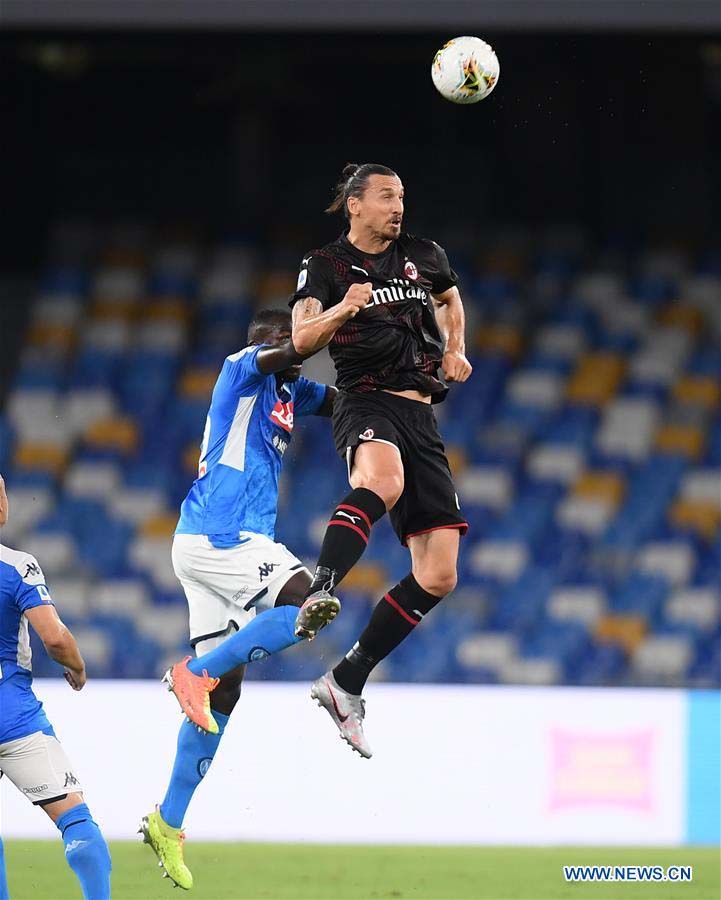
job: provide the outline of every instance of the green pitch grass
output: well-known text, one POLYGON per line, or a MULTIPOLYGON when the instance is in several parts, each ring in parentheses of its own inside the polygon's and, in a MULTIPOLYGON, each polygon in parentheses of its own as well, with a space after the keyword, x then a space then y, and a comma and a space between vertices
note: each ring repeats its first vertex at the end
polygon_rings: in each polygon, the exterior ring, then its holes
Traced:
MULTIPOLYGON (((186 895, 192 900, 381 900, 385 898, 416 900, 606 900, 719 900, 721 855, 718 849, 538 848, 396 847, 242 844, 188 844, 185 857, 195 876, 195 888, 187 895, 162 878, 151 850, 140 843, 114 842, 111 847, 113 858, 113 900, 177 900, 186 895), (562 865, 693 865, 693 883, 568 884, 563 881, 562 865)), ((11 900, 78 900, 80 893, 77 883, 65 864, 61 840, 53 841, 7 841, 5 848, 11 900)))

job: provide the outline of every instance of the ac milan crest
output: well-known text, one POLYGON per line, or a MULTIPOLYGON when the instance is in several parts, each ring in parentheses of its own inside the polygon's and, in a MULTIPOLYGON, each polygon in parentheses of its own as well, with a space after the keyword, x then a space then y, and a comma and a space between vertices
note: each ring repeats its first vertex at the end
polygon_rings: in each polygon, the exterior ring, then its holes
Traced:
POLYGON ((404 268, 404 273, 407 278, 413 281, 418 280, 418 271, 414 263, 410 260, 406 260, 404 268))

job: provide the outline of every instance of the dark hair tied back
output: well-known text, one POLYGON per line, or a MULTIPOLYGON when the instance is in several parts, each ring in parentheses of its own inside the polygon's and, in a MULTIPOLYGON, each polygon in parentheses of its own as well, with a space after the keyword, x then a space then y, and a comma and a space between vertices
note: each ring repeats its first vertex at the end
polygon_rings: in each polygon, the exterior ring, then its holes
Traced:
POLYGON ((349 215, 347 203, 348 198, 352 196, 361 197, 365 191, 369 177, 375 174, 393 177, 397 177, 396 173, 391 169, 383 165, 370 163, 361 164, 349 163, 342 170, 341 179, 336 186, 335 193, 332 203, 326 208, 325 213, 334 213, 342 210, 345 218, 349 220, 349 215))

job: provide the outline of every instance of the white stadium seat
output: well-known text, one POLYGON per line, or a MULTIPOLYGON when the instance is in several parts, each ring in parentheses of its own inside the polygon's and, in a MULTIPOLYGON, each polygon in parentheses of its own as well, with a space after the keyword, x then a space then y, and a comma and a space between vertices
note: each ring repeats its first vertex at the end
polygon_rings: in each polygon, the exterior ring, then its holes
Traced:
POLYGON ((686 584, 692 576, 696 561, 694 550, 689 543, 678 541, 664 541, 651 543, 644 546, 639 552, 636 559, 636 567, 641 571, 662 576, 675 587, 680 587, 686 584))
POLYGON ((554 590, 548 602, 547 611, 552 618, 561 621, 571 621, 579 622, 591 629, 606 609, 606 595, 599 587, 585 586, 577 587, 565 587, 554 590))
POLYGON ((504 580, 512 580, 517 578, 525 567, 529 558, 529 552, 526 544, 514 541, 485 541, 475 545, 471 551, 471 568, 474 573, 498 578, 504 580))

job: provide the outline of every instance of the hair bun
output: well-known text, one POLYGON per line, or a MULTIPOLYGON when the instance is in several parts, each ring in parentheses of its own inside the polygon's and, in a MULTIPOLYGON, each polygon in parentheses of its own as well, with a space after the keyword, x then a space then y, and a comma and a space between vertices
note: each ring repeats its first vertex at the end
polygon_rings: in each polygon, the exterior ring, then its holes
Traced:
POLYGON ((353 163, 347 163, 342 171, 342 179, 347 182, 357 174, 361 167, 359 164, 353 163))

